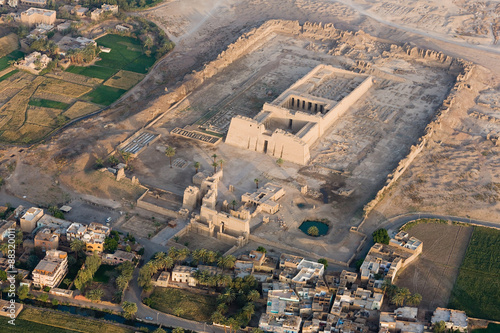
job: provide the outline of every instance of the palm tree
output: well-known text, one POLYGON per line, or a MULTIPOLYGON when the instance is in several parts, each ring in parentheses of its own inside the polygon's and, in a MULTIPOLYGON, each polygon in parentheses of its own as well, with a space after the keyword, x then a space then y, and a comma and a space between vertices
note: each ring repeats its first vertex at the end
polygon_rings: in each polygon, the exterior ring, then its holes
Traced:
POLYGON ((422 300, 422 296, 420 294, 416 293, 408 297, 407 301, 409 305, 416 306, 418 306, 422 300))
POLYGON ((226 317, 224 316, 222 312, 218 311, 216 311, 212 314, 211 318, 212 322, 220 324, 224 323, 226 321, 226 317))
POLYGON ((218 164, 220 165, 221 171, 223 169, 223 165, 224 161, 225 160, 221 159, 218 161, 218 164))
POLYGON ((232 329, 235 333, 240 329, 240 325, 239 321, 234 318, 229 318, 227 322, 230 328, 230 332, 228 333, 232 333, 231 332, 232 329))
POLYGON ((125 276, 121 275, 117 277, 115 281, 116 285, 119 290, 124 290, 127 286, 129 282, 128 278, 125 276))
POLYGON ((137 304, 133 302, 124 301, 122 305, 122 308, 125 314, 125 317, 128 319, 132 319, 137 311, 137 304))
POLYGON ((217 155, 215 153, 210 157, 212 157, 214 162, 216 161, 217 155))
POLYGON ((243 316, 246 317, 246 318, 249 322, 251 318, 255 311, 255 309, 253 303, 247 303, 242 309, 243 316))
POLYGON ((218 256, 217 252, 211 251, 207 251, 206 255, 205 262, 209 264, 212 264, 217 261, 218 256))
POLYGON ((120 151, 120 153, 126 165, 128 166, 128 162, 129 162, 132 156, 132 154, 130 152, 120 151))
POLYGON ((259 186, 259 179, 255 178, 254 181, 256 185, 256 188, 260 187, 259 186))
POLYGON ((177 261, 182 262, 186 260, 190 254, 190 250, 186 248, 182 248, 184 249, 180 249, 177 253, 177 261))
POLYGON ((217 169, 218 163, 214 161, 212 164, 212 165, 214 168, 214 173, 216 173, 217 169))
POLYGON ((168 269, 169 269, 173 266, 174 262, 172 258, 166 255, 166 253, 162 252, 158 252, 155 256, 155 262, 159 270, 168 269))
POLYGON ((411 295, 411 293, 408 288, 399 288, 396 293, 400 295, 404 300, 405 302, 411 295))
POLYGON ((217 265, 223 269, 230 269, 234 267, 236 259, 235 257, 231 255, 227 255, 220 258, 217 265))
POLYGON ((250 302, 254 302, 260 299, 260 293, 256 290, 252 290, 248 293, 247 298, 247 300, 250 302))
POLYGON ((70 244, 70 247, 73 252, 75 252, 76 259, 78 260, 78 253, 86 249, 86 245, 83 241, 78 239, 74 239, 70 244))
POLYGON ((200 163, 196 161, 195 161, 193 165, 195 169, 195 171, 197 174, 200 167, 200 163))
POLYGON ((174 157, 176 153, 176 152, 175 148, 171 146, 167 146, 165 152, 165 154, 168 158, 169 156, 170 164, 170 168, 172 168, 172 157, 174 157))
POLYGON ((282 158, 278 158, 276 161, 277 165, 281 167, 283 165, 284 161, 282 158))
POLYGON ((236 204, 237 206, 237 201, 236 200, 232 200, 231 205, 232 203, 233 209, 234 211, 235 209, 236 204))
POLYGON ((401 293, 397 293, 392 297, 391 302, 397 306, 402 306, 404 303, 405 299, 404 295, 400 294, 401 293))
POLYGON ((204 249, 197 249, 192 252, 192 256, 193 260, 196 265, 201 264, 199 263, 203 262, 204 258, 206 254, 206 250, 204 249))
POLYGON ((98 288, 97 289, 89 290, 91 291, 87 292, 86 297, 92 301, 100 301, 103 296, 104 296, 104 292, 102 289, 98 288))

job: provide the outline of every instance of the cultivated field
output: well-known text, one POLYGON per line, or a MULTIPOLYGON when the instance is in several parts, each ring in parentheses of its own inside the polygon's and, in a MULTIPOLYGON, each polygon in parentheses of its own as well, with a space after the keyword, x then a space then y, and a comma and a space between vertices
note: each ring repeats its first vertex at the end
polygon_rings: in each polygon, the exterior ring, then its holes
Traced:
POLYGON ((402 271, 397 277, 395 284, 400 287, 408 287, 412 293, 420 293, 422 296, 421 309, 432 311, 437 307, 446 307, 461 263, 465 254, 473 228, 460 225, 453 225, 441 223, 421 223, 412 227, 407 230, 409 234, 423 241, 423 252, 416 261, 402 271))
POLYGON ((454 287, 448 307, 466 311, 467 315, 472 317, 500 321, 500 230, 479 227, 475 227, 454 287))
POLYGON ((9 62, 23 56, 22 52, 15 50, 0 58, 0 141, 11 143, 31 143, 39 140, 71 120, 96 111, 103 107, 111 104, 144 78, 144 74, 155 61, 154 53, 150 58, 143 55, 140 41, 134 38, 115 35, 107 35, 97 40, 98 44, 113 49, 108 53, 101 53, 101 59, 94 65, 86 67, 71 66, 64 72, 60 71, 38 76, 12 69, 9 62))
POLYGON ((152 303, 151 307, 165 313, 176 315, 183 318, 203 322, 208 322, 212 313, 216 310, 216 297, 199 293, 195 293, 187 290, 172 288, 164 288, 156 287, 150 297, 153 303, 152 303))
POLYGON ((28 307, 24 309, 16 319, 14 327, 6 322, 10 318, 0 317, 0 327, 9 332, 20 332, 55 333, 77 332, 88 333, 102 332, 115 333, 130 333, 134 330, 124 328, 119 326, 84 317, 69 314, 62 312, 52 311, 44 309, 28 307))

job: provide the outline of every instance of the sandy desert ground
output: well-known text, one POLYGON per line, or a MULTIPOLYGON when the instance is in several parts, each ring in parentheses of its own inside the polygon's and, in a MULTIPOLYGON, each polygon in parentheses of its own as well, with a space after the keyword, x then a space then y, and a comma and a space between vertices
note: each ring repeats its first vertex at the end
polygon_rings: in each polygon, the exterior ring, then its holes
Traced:
POLYGON ((41 202, 48 200, 43 191, 48 185, 54 187, 52 201, 57 202, 64 194, 75 190, 99 193, 101 197, 127 202, 132 199, 123 195, 125 189, 117 188, 108 182, 96 182, 88 172, 96 158, 105 156, 136 130, 169 108, 174 101, 166 97, 166 91, 173 92, 187 74, 203 68, 243 34, 270 19, 280 19, 332 23, 338 28, 355 31, 362 30, 374 36, 402 44, 406 43, 443 52, 452 56, 475 62, 479 65, 473 76, 470 89, 463 90, 436 134, 399 181, 372 213, 373 224, 367 224, 367 230, 389 217, 405 212, 422 210, 474 217, 487 220, 500 221, 500 207, 497 203, 499 166, 497 138, 500 131, 499 108, 500 50, 496 42, 498 2, 454 1, 407 1, 403 3, 394 1, 260 0, 178 0, 165 2, 153 9, 139 13, 159 24, 177 44, 176 48, 156 65, 144 81, 133 89, 115 105, 97 117, 83 121, 54 137, 50 141, 23 152, 13 148, 4 152, 5 165, 16 158, 19 166, 7 181, 7 189, 19 196, 24 195, 28 187, 38 188, 30 199, 41 202), (41 171, 33 182, 33 165, 37 165, 41 171))

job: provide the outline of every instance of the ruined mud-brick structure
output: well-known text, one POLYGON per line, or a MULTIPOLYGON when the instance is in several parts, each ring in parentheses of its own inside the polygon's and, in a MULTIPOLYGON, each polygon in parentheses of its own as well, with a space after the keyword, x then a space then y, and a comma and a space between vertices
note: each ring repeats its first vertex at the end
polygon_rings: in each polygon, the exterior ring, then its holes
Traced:
POLYGON ((340 69, 326 65, 319 65, 294 84, 279 96, 271 103, 265 103, 261 112, 253 118, 238 116, 232 119, 225 143, 245 149, 257 151, 298 164, 307 164, 310 159, 310 148, 333 124, 342 115, 369 90, 373 83, 372 77, 340 69))

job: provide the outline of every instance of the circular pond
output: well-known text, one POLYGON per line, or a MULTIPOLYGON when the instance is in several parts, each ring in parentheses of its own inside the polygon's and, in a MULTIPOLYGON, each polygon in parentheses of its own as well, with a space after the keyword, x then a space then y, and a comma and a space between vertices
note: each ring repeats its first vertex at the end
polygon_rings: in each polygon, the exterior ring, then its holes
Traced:
POLYGON ((306 234, 309 235, 308 230, 312 227, 316 227, 318 230, 318 236, 326 235, 328 231, 329 227, 326 223, 319 221, 315 221, 307 220, 302 223, 299 227, 300 230, 306 234))

